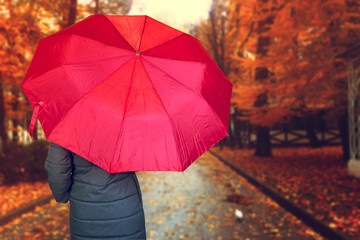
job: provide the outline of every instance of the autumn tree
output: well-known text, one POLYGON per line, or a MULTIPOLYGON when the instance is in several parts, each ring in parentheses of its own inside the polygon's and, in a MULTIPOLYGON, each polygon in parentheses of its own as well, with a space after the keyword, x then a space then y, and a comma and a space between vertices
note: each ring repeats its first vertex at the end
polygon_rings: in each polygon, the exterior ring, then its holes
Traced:
MULTIPOLYGON (((249 23, 251 16, 247 14, 247 9, 238 4, 234 4, 227 0, 213 0, 209 15, 207 20, 201 22, 197 29, 196 35, 206 49, 220 68, 234 84, 236 84, 237 78, 231 76, 236 75, 239 79, 244 79, 240 76, 246 76, 245 70, 233 60, 234 56, 238 54, 238 49, 242 49, 249 39, 250 36, 253 29, 253 25, 247 25, 242 22, 249 23), (244 33, 240 39, 240 31, 244 33)), ((238 136, 229 136, 232 138, 236 138, 238 136)))
POLYGON ((57 30, 67 27, 75 23, 77 19, 78 15, 77 6, 78 8, 78 1, 76 0, 64 0, 54 1, 44 0, 46 1, 42 1, 42 6, 43 10, 48 16, 46 17, 48 24, 49 24, 53 25, 51 27, 57 30))
POLYGON ((0 132, 2 143, 2 150, 6 152, 8 141, 8 132, 11 132, 13 142, 17 144, 18 138, 18 128, 24 126, 21 122, 25 115, 27 106, 24 95, 20 87, 24 75, 28 66, 35 45, 40 36, 40 26, 36 24, 38 13, 35 4, 22 1, 2 1, 1 7, 0 20, 0 71, 1 80, 0 85, 0 132))
POLYGON ((277 123, 290 121, 293 116, 307 117, 307 126, 308 138, 315 147, 317 141, 311 116, 318 113, 336 116, 346 105, 346 74, 343 61, 336 58, 337 54, 345 49, 348 42, 358 41, 359 17, 358 11, 359 4, 354 0, 296 0, 292 1, 286 0, 275 1, 271 0, 230 0, 226 1, 214 0, 212 9, 209 14, 209 19, 201 24, 199 28, 199 38, 221 68, 234 84, 233 103, 243 114, 243 118, 248 120, 257 127, 257 137, 258 141, 256 154, 261 155, 271 155, 269 128, 277 123))
MULTIPOLYGON (((347 29, 347 35, 345 39, 340 44, 336 38, 337 37, 332 38, 332 42, 346 46, 348 52, 355 48, 359 45, 360 37, 360 30, 359 32, 360 24, 360 2, 355 0, 346 0, 346 6, 345 25, 347 29)), ((344 94, 335 96, 335 108, 341 111, 334 111, 334 116, 337 116, 338 120, 338 124, 340 132, 342 139, 342 145, 344 154, 342 158, 346 161, 350 160, 349 131, 349 123, 347 103, 347 96, 344 94)), ((346 78, 344 75, 343 81, 338 81, 338 88, 342 88, 344 93, 348 88, 346 78)), ((356 54, 356 52, 352 52, 351 55, 356 54)))
POLYGON ((92 12, 95 14, 109 14, 126 15, 130 11, 132 4, 133 0, 94 0, 94 4, 93 10, 92 12))
MULTIPOLYGON (((257 2, 259 6, 253 13, 258 16, 256 23, 256 32, 258 36, 257 39, 256 48, 255 52, 258 59, 266 58, 268 54, 268 48, 270 44, 270 36, 266 35, 274 21, 274 17, 277 11, 276 6, 267 0, 261 0, 257 2)), ((255 130, 256 128, 256 148, 255 155, 267 157, 268 156, 272 156, 271 147, 270 129, 268 125, 264 124, 257 124, 255 130)), ((260 66, 255 66, 254 73, 254 82, 261 84, 268 81, 271 76, 271 72, 267 66, 260 66)), ((264 91, 258 93, 254 102, 253 106, 257 108, 261 108, 268 103, 268 93, 266 89, 262 90, 264 91)))
POLYGON ((67 25, 65 26, 70 26, 76 22, 77 10, 77 0, 70 0, 69 7, 68 5, 68 10, 67 25))
MULTIPOLYGON (((342 0, 335 1, 325 0, 266 1, 261 0, 245 1, 252 4, 253 21, 257 21, 250 41, 239 52, 251 52, 253 57, 242 56, 237 62, 241 66, 253 72, 253 81, 237 81, 234 91, 239 97, 233 99, 240 108, 249 113, 249 118, 252 123, 259 126, 270 127, 279 122, 288 121, 293 116, 306 116, 320 111, 334 109, 336 97, 346 94, 343 89, 338 87, 343 80, 344 72, 336 55, 343 50, 349 31, 347 21, 349 17, 347 4, 342 0)), ((234 3, 239 4, 245 3, 241 0, 235 0, 234 3)), ((244 33, 239 32, 239 38, 243 38, 244 33)))
MULTIPOLYGON (((202 21, 197 29, 197 36, 209 53, 223 72, 228 76, 235 73, 238 76, 240 66, 234 61, 234 56, 240 54, 239 49, 243 49, 244 45, 248 42, 250 36, 253 30, 253 24, 246 25, 251 21, 251 15, 248 15, 248 9, 241 4, 235 4, 228 0, 213 0, 208 19, 206 21, 202 21)), ((238 79, 233 77, 229 79, 234 82, 238 79)))
POLYGON ((75 23, 77 15, 77 0, 65 0, 56 2, 43 0, 36 0, 34 1, 0 1, 0 64, 0 76, 1 80, 0 85, 0 133, 2 146, 2 150, 5 151, 9 142, 8 136, 10 136, 13 143, 18 143, 18 134, 19 128, 27 129, 31 115, 32 109, 22 91, 20 87, 38 42, 42 38, 60 29, 75 23))

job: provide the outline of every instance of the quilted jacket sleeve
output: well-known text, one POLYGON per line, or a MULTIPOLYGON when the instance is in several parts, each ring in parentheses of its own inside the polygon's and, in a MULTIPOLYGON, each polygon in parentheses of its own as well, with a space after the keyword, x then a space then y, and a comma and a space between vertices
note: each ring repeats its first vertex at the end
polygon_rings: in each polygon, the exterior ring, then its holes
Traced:
POLYGON ((71 187, 72 181, 72 153, 68 150, 54 143, 50 143, 50 147, 48 153, 45 163, 45 168, 48 174, 48 180, 50 188, 56 201, 60 203, 66 203, 69 198, 69 192, 71 187))

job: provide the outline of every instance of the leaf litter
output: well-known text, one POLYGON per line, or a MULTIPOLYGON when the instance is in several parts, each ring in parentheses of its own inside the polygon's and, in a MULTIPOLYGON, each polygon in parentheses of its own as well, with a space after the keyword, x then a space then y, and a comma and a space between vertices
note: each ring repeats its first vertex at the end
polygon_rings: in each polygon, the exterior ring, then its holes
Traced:
MULTIPOLYGON (((164 172, 141 172, 137 173, 143 193, 143 200, 145 212, 148 240, 163 239, 276 239, 323 239, 293 216, 285 211, 255 188, 209 153, 205 154, 193 164, 184 173, 164 172), (243 215, 242 222, 237 221, 236 210, 242 211, 243 215)), ((59 240, 70 239, 68 217, 69 211, 68 204, 58 204, 53 200, 49 203, 38 207, 33 211, 25 214, 0 227, 0 239, 7 240, 30 239, 59 240)), ((50 191, 44 188, 44 193, 50 191)), ((34 188, 41 186, 35 184, 34 188)))
POLYGON ((212 150, 241 169, 261 182, 265 183, 272 188, 319 220, 333 228, 354 239, 360 239, 360 179, 352 178, 347 175, 347 167, 346 163, 342 158, 342 153, 341 146, 332 146, 317 148, 302 147, 292 148, 273 148, 273 157, 257 157, 253 156, 253 149, 233 149, 226 146, 222 148, 213 146, 212 150))

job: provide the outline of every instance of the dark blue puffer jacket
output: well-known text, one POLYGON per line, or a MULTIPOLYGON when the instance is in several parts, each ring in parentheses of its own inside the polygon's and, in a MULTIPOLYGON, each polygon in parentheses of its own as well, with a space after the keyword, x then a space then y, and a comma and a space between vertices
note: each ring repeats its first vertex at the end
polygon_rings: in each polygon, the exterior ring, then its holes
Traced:
POLYGON ((70 223, 71 239, 146 239, 145 222, 140 188, 135 173, 124 173, 110 174, 81 157, 56 144, 51 143, 47 158, 45 162, 45 167, 48 173, 49 183, 50 187, 57 202, 66 203, 69 199, 70 203, 70 223))

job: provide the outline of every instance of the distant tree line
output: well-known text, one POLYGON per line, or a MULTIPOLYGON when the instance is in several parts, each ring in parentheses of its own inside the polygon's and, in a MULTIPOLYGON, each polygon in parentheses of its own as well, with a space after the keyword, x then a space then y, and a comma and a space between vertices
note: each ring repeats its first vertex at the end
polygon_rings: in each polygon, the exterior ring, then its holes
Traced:
POLYGON ((337 124, 343 140, 345 159, 347 155, 347 92, 346 61, 335 56, 360 41, 360 2, 355 0, 282 0, 278 1, 264 0, 213 0, 213 4, 207 20, 202 22, 198 28, 197 36, 222 70, 234 84, 232 103, 233 108, 242 113, 236 116, 241 120, 248 121, 254 129, 256 136, 255 156, 272 156, 272 150, 270 129, 276 124, 289 122, 294 118, 303 118, 308 124, 308 135, 314 146, 317 138, 311 133, 311 123, 313 116, 322 114, 324 118, 337 124))
POLYGON ((0 0, 0 152, 7 153, 16 146, 21 144, 19 134, 28 129, 30 120, 32 113, 32 108, 26 98, 21 88, 21 84, 36 48, 37 44, 40 39, 69 26, 88 15, 97 13, 106 14, 127 14, 132 4, 132 0, 95 0, 86 5, 79 4, 77 0, 65 0, 55 1, 45 0, 23 1, 10 1, 0 0))

